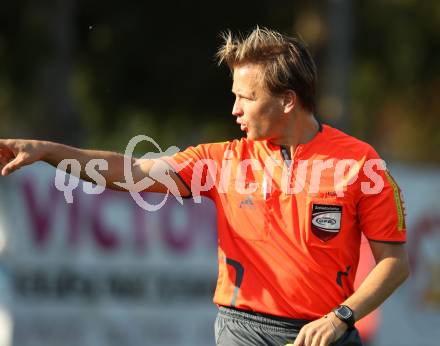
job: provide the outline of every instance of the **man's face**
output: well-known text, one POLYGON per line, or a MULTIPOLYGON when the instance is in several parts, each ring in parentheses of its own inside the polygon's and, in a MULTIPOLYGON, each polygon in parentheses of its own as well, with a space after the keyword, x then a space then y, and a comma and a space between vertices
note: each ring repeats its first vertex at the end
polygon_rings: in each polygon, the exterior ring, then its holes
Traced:
POLYGON ((232 112, 233 115, 237 117, 236 121, 240 126, 242 131, 245 131, 248 139, 255 140, 268 140, 277 138, 282 134, 283 120, 283 101, 281 97, 273 95, 263 87, 262 78, 262 70, 260 66, 252 64, 240 65, 234 67, 232 92, 236 97, 232 112))

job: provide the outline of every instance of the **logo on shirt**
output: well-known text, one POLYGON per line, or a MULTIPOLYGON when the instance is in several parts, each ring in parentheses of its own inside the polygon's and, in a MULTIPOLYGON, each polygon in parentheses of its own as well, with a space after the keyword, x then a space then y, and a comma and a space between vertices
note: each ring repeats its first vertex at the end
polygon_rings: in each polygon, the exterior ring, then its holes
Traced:
POLYGON ((311 227, 313 234, 323 241, 327 241, 335 237, 339 232, 341 228, 341 224, 342 206, 337 205, 333 205, 313 204, 312 210, 311 223, 311 227))
POLYGON ((239 208, 248 207, 253 208, 254 206, 254 204, 252 200, 251 196, 248 196, 240 202, 239 207, 239 208))

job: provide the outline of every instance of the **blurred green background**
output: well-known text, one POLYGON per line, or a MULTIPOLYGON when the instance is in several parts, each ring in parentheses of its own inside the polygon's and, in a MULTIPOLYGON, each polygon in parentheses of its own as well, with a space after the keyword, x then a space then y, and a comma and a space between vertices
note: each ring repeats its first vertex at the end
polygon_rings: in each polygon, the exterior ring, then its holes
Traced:
POLYGON ((303 1, 161 1, 87 1, 83 0, 33 1, 3 2, 0 18, 0 138, 21 137, 42 138, 80 146, 123 151, 129 139, 138 133, 154 137, 163 148, 173 145, 183 146, 202 142, 227 140, 241 135, 230 113, 233 101, 229 72, 226 67, 217 67, 213 56, 221 42, 219 33, 227 29, 245 34, 257 25, 266 26, 287 34, 298 34, 307 42, 317 62, 319 74, 318 118, 373 144, 384 159, 412 163, 440 164, 440 137, 439 124, 440 102, 440 2, 435 0, 303 1))

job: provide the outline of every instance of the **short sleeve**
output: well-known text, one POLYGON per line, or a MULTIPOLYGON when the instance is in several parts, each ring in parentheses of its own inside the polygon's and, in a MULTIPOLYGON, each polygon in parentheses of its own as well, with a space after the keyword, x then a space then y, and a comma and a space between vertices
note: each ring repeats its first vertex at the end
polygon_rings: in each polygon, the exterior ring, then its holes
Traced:
POLYGON ((174 170, 183 181, 191 192, 193 194, 212 197, 212 192, 215 191, 217 175, 220 169, 223 156, 229 142, 221 142, 219 143, 211 143, 188 147, 188 148, 171 156, 163 157, 161 159, 167 162, 174 170))
POLYGON ((361 174, 361 183, 360 196, 357 207, 358 215, 358 220, 361 230, 369 240, 404 243, 406 239, 405 209, 401 190, 396 182, 377 153, 370 147, 367 156, 367 160, 365 160, 361 174))

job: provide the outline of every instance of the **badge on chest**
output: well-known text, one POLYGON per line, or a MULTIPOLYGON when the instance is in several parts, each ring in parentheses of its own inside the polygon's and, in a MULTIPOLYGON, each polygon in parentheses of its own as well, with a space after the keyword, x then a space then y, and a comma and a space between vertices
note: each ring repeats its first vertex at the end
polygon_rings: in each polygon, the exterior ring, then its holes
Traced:
POLYGON ((312 208, 311 221, 311 227, 313 234, 323 241, 327 241, 335 237, 340 232, 341 228, 342 206, 338 205, 313 204, 312 208))

